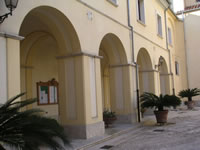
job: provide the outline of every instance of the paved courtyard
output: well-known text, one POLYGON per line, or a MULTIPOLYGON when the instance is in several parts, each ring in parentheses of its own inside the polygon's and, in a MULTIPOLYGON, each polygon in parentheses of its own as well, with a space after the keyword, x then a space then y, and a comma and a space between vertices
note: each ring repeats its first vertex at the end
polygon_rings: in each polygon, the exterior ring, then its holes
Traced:
POLYGON ((169 115, 168 125, 160 126, 155 124, 155 120, 153 116, 149 117, 146 117, 141 125, 125 132, 125 133, 103 142, 87 148, 82 149, 89 150, 103 150, 107 149, 112 150, 200 150, 200 109, 195 107, 195 110, 185 110, 171 111, 169 115))

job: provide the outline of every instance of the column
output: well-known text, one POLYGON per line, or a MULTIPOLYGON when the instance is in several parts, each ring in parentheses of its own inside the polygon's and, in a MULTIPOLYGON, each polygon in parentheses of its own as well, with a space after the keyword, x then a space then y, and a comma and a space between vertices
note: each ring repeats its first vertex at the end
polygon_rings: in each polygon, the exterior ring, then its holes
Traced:
POLYGON ((7 87, 8 89, 7 84, 7 57, 6 44, 7 46, 6 42, 6 38, 2 37, 0 37, 0 86, 1 84, 0 89, 0 104, 1 104, 6 102, 8 97, 7 96, 7 87))
POLYGON ((8 94, 8 98, 15 96, 21 92, 20 87, 20 41, 15 39, 7 38, 7 78, 8 94))
POLYGON ((100 62, 99 58, 90 55, 90 56, 83 54, 78 54, 73 56, 67 57, 62 57, 62 59, 58 60, 59 64, 59 73, 60 89, 60 105, 59 103, 60 110, 60 114, 61 122, 64 126, 67 133, 70 137, 87 139, 95 136, 104 135, 104 123, 102 120, 102 98, 101 83, 100 62))
POLYGON ((17 35, 11 35, 3 33, 0 33, 0 72, 1 70, 0 77, 0 86, 1 84, 0 91, 0 103, 4 103, 6 101, 10 98, 20 93, 20 40, 22 40, 24 38, 17 35))
POLYGON ((117 122, 120 123, 130 123, 137 122, 137 114, 136 116, 137 109, 136 88, 135 71, 135 67, 131 64, 124 64, 122 65, 115 65, 111 66, 110 72, 111 74, 111 86, 110 84, 111 90, 111 105, 114 111, 116 111, 117 115, 117 122))

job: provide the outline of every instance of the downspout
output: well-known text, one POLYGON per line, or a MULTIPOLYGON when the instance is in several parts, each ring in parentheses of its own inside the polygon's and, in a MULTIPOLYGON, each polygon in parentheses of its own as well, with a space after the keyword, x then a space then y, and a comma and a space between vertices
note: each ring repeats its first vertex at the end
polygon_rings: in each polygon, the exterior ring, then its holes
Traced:
POLYGON ((132 59, 134 66, 135 64, 136 70, 136 75, 135 73, 136 77, 136 87, 137 103, 137 107, 138 113, 137 111, 138 117, 138 122, 141 122, 140 111, 140 100, 139 89, 138 74, 138 65, 136 61, 135 63, 134 46, 134 36, 133 27, 130 22, 130 2, 131 1, 127 0, 127 8, 128 24, 129 28, 130 26, 131 38, 131 43, 132 55, 132 59))
POLYGON ((172 81, 172 87, 173 95, 175 95, 175 94, 174 79, 172 71, 172 68, 171 59, 172 61, 171 56, 171 51, 169 50, 168 43, 168 39, 167 24, 167 20, 166 13, 169 8, 169 5, 164 11, 165 23, 165 27, 166 41, 166 49, 168 50, 169 54, 169 64, 170 74, 172 81))

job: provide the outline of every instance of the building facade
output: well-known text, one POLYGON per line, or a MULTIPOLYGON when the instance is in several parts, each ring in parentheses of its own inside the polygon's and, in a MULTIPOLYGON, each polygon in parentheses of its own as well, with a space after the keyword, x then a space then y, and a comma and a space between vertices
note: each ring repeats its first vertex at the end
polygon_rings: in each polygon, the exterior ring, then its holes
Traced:
MULTIPOLYGON (((50 102, 43 104, 35 104, 31 106, 43 109, 47 112, 47 116, 54 117, 65 127, 66 131, 70 136, 78 138, 90 138, 104 133, 104 125, 102 114, 105 109, 109 109, 116 112, 118 118, 117 122, 122 123, 130 123, 137 122, 139 118, 138 111, 138 96, 144 92, 152 92, 156 94, 171 94, 176 93, 183 89, 187 88, 187 80, 186 61, 184 41, 184 23, 180 21, 169 7, 168 1, 164 0, 103 0, 99 1, 87 0, 60 0, 59 2, 54 0, 20 0, 18 6, 13 15, 0 24, 0 81, 1 85, 0 90, 0 94, 1 102, 5 102, 9 98, 21 92, 27 91, 26 98, 30 98, 37 97, 38 93, 36 83, 41 81, 44 82, 54 79, 59 82, 59 102, 52 104, 50 102)), ((2 0, 0 3, 0 13, 6 12, 2 0)))
MULTIPOLYGON (((185 0, 184 3, 185 4, 184 8, 185 9, 178 12, 179 16, 183 18, 184 26, 185 39, 185 43, 187 59, 188 80, 188 84, 189 88, 200 88, 200 82, 199 75, 200 77, 200 72, 198 68, 198 64, 200 63, 199 58, 200 54, 199 49, 200 45, 198 41, 200 32, 199 27, 200 23, 199 18, 200 20, 200 1, 198 0, 185 0)), ((193 98, 196 100, 199 100, 200 97, 198 96, 193 98)))

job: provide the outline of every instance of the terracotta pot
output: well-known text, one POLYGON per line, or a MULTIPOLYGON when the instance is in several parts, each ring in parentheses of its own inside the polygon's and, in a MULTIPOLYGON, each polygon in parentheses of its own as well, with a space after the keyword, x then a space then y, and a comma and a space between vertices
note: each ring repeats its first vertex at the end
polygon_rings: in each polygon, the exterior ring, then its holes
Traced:
POLYGON ((167 123, 168 110, 164 110, 162 111, 154 111, 154 113, 156 117, 157 123, 167 123))
POLYGON ((116 117, 108 118, 104 117, 103 120, 105 123, 106 127, 107 127, 113 123, 117 118, 116 117))
POLYGON ((194 107, 194 101, 188 101, 187 104, 188 109, 193 109, 194 107))

